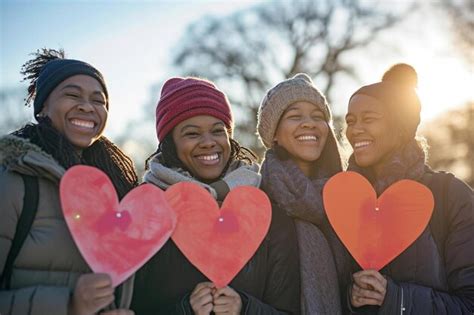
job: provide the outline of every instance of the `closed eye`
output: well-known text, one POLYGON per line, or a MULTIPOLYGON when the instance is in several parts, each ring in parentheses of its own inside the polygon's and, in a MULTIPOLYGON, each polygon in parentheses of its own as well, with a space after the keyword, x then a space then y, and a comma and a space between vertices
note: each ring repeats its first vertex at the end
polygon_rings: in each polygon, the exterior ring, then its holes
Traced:
POLYGON ((225 129, 216 129, 212 131, 214 135, 215 134, 220 135, 225 133, 225 129))
POLYGON ((295 120, 299 120, 301 117, 301 115, 291 115, 286 118, 288 119, 295 120))
POLYGON ((199 136, 199 133, 195 132, 187 132, 183 135, 186 137, 195 137, 199 136))
POLYGON ((100 105, 104 105, 106 104, 105 100, 99 99, 95 99, 97 100, 93 100, 93 102, 100 105))
POLYGON ((377 119, 374 117, 367 117, 363 119, 364 122, 369 123, 374 121, 377 119))

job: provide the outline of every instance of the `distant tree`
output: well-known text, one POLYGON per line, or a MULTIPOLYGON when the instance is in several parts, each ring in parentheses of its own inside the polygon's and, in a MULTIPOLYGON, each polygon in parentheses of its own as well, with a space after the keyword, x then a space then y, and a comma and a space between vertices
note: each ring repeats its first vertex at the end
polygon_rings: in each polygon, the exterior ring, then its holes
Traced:
POLYGON ((467 61, 472 65, 474 64, 474 0, 444 0, 437 4, 450 18, 453 31, 456 36, 458 45, 465 56, 467 61))
POLYGON ((237 125, 237 134, 243 143, 260 152, 262 148, 255 137, 255 130, 258 105, 266 90, 274 84, 299 72, 305 72, 317 80, 317 85, 330 100, 337 79, 341 74, 355 78, 352 59, 348 59, 349 53, 363 49, 373 42, 381 32, 388 29, 400 21, 403 14, 397 14, 377 8, 374 1, 342 0, 300 0, 268 2, 224 18, 206 17, 191 25, 174 53, 174 64, 185 74, 201 76, 214 80, 228 93, 235 110, 242 118, 237 125))
POLYGON ((467 182, 470 186, 474 188, 474 134, 472 127, 474 120, 474 101, 471 101, 461 108, 453 110, 443 115, 425 126, 423 133, 427 139, 430 147, 429 152, 429 165, 436 170, 446 170, 452 172, 467 182))
POLYGON ((133 160, 140 179, 145 172, 145 159, 149 156, 156 150, 158 141, 157 139, 155 125, 155 115, 154 115, 160 89, 161 89, 161 82, 150 87, 150 98, 140 110, 140 114, 138 118, 129 120, 121 133, 114 137, 114 142, 126 152, 133 160))
POLYGON ((33 119, 33 110, 24 106, 24 98, 26 95, 26 89, 21 87, 16 88, 0 89, 0 102, 2 110, 2 114, 0 116, 0 135, 3 135, 13 131, 19 128, 28 122, 33 119))

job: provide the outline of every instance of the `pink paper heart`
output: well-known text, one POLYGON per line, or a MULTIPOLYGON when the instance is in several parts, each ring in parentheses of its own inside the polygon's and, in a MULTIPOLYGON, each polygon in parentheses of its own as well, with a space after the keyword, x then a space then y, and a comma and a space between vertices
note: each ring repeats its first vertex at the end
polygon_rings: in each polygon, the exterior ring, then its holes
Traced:
POLYGON ((176 225, 176 215, 167 202, 164 192, 152 184, 144 184, 130 191, 119 204, 117 195, 113 185, 107 175, 97 168, 82 165, 70 168, 64 175, 60 184, 60 193, 62 209, 71 234, 82 255, 92 270, 97 273, 106 273, 110 275, 114 286, 120 284, 135 272, 161 248, 170 237, 176 225))
POLYGON ((173 240, 189 261, 213 282, 218 288, 227 286, 237 274, 251 258, 260 245, 268 231, 271 220, 271 204, 265 193, 258 188, 246 186, 241 186, 234 189, 228 194, 220 209, 217 203, 205 189, 195 184, 187 182, 182 182, 172 186, 165 192, 169 202, 178 215, 178 223, 172 236, 173 240))

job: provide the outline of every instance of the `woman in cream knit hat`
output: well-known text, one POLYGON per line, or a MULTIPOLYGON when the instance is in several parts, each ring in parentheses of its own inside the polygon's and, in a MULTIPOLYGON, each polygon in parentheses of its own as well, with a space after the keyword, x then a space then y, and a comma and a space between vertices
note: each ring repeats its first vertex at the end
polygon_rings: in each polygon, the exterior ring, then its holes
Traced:
POLYGON ((281 82, 267 92, 259 108, 257 129, 261 140, 267 149, 261 171, 262 175, 262 187, 267 193, 272 201, 277 204, 281 211, 294 218, 298 241, 300 265, 301 291, 301 306, 303 314, 341 314, 341 309, 339 283, 337 273, 342 274, 342 262, 346 260, 346 251, 328 223, 322 203, 321 191, 326 179, 342 170, 342 164, 337 142, 332 128, 331 113, 325 97, 315 86, 310 77, 305 74, 298 74, 292 78, 281 82))

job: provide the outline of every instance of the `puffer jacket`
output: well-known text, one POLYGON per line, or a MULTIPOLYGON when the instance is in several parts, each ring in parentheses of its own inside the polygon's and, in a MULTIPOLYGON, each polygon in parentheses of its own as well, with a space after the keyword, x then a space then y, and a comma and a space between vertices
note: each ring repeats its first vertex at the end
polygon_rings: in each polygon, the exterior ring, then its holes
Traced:
MULTIPOLYGON (((273 205, 272 210, 272 219, 269 231, 254 255, 231 282, 229 286, 239 293, 242 300, 242 307, 241 314, 251 315, 278 314, 300 314, 299 302, 300 290, 298 251, 295 228, 292 220, 277 207, 273 205)), ((190 294, 198 283, 210 281, 199 270, 190 263, 171 239, 170 239, 157 254, 138 271, 135 278, 134 293, 131 309, 138 315, 179 314, 194 314, 189 301, 190 294)))
POLYGON ((443 191, 440 181, 442 177, 428 170, 432 175, 431 183, 427 186, 432 190, 435 200, 435 211, 442 211, 446 232, 446 238, 444 244, 437 244, 436 239, 433 235, 433 215, 428 226, 415 242, 384 268, 380 271, 388 279, 386 296, 381 307, 367 306, 351 310, 357 313, 390 314, 474 314, 474 202, 472 189, 460 180, 452 177, 447 186, 447 190, 443 191), (443 247, 444 257, 440 253, 439 245, 443 247))
MULTIPOLYGON (((11 135, 0 138, 0 270, 3 271, 23 206, 24 184, 20 174, 30 175, 38 177, 39 195, 37 213, 29 233, 14 263, 11 278, 11 290, 0 290, 0 314, 5 315, 22 315, 26 314, 37 315, 66 315, 70 297, 79 275, 92 272, 78 250, 70 234, 61 210, 59 196, 59 181, 65 170, 50 156, 44 152, 40 148, 24 139, 11 135)), ((128 308, 131 298, 133 277, 121 287, 121 296, 116 298, 121 308, 128 308)))

